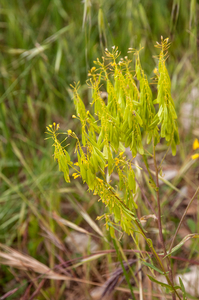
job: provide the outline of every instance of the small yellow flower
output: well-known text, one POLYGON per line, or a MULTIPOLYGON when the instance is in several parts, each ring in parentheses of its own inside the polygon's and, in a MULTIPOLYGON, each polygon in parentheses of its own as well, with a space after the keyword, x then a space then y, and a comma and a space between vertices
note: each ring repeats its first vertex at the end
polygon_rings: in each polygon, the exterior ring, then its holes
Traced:
POLYGON ((199 154, 195 154, 190 157, 194 160, 198 158, 199 158, 199 154))
POLYGON ((72 175, 74 178, 75 179, 81 176, 79 175, 81 174, 75 173, 73 173, 72 175))
POLYGON ((157 75, 158 73, 158 69, 156 67, 153 71, 153 73, 157 75))
POLYGON ((115 164, 117 167, 119 163, 119 159, 117 158, 115 158, 115 164))
POLYGON ((193 150, 195 150, 199 148, 199 142, 197 138, 194 140, 193 146, 193 150))
POLYGON ((68 135, 71 135, 72 134, 72 130, 69 129, 68 131, 68 135))
POLYGON ((50 125, 46 127, 48 131, 52 133, 52 129, 51 131, 52 126, 50 125))

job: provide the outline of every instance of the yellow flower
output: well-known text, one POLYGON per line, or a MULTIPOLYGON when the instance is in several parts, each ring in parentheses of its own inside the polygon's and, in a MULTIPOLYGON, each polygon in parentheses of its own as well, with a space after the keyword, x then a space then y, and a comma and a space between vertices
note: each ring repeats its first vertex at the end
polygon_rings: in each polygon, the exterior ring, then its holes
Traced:
POLYGON ((79 175, 81 174, 75 173, 73 173, 72 175, 74 178, 75 179, 81 176, 79 175))
POLYGON ((193 146, 193 150, 195 150, 199 148, 199 142, 197 138, 194 140, 193 146))
POLYGON ((153 71, 154 74, 157 75, 158 75, 158 69, 156 67, 153 71))
POLYGON ((193 160, 199 158, 199 154, 195 154, 190 157, 193 159, 193 160))
POLYGON ((67 132, 68 132, 68 135, 72 135, 72 130, 69 129, 67 132))

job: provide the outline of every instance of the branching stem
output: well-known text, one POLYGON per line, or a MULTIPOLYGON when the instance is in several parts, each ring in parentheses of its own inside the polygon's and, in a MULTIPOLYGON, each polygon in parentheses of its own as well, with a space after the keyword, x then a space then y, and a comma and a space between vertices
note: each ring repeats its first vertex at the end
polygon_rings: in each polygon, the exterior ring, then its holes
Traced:
MULTIPOLYGON (((171 279, 169 278, 170 276, 170 273, 169 276, 168 276, 166 271, 160 258, 155 250, 147 238, 142 228, 137 220, 135 221, 137 225, 141 231, 142 232, 140 232, 146 241, 154 256, 161 269, 164 273, 164 277, 165 276, 168 283, 173 289, 173 294, 172 292, 173 299, 176 299, 176 296, 181 300, 181 298, 178 293, 174 286, 173 285, 173 279, 171 276, 171 279)), ((169 269, 169 274, 170 272, 170 267, 169 269)), ((172 276, 172 273, 171 275, 172 276)))

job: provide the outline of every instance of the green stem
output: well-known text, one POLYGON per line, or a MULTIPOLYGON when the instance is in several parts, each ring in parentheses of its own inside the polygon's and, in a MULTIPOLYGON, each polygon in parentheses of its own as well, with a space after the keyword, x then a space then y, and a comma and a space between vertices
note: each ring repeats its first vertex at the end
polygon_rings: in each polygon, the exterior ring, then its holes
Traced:
POLYGON ((164 275, 168 283, 173 289, 174 293, 178 298, 179 299, 181 300, 181 298, 177 291, 173 285, 173 282, 172 282, 167 274, 165 269, 157 253, 153 247, 152 243, 146 236, 142 228, 137 220, 135 220, 135 221, 137 225, 141 231, 142 232, 140 232, 146 241, 154 256, 161 269, 164 273, 164 275))
MULTIPOLYGON (((159 235, 163 250, 165 257, 167 254, 167 253, 165 245, 162 231, 161 214, 160 198, 159 191, 159 185, 158 172, 158 168, 156 160, 155 143, 153 143, 153 156, 155 169, 156 183, 157 188, 156 191, 157 198, 158 212, 158 221, 159 235)), ((170 261, 169 257, 167 256, 166 260, 167 262, 167 268, 169 272, 169 277, 170 277, 169 281, 171 282, 172 288, 173 286, 173 276, 171 268, 170 261)), ((173 292, 172 298, 175 300, 176 298, 175 294, 173 292)))
POLYGON ((156 185, 157 189, 156 190, 157 201, 158 209, 158 221, 159 235, 162 246, 165 256, 167 255, 166 249, 163 237, 162 231, 161 214, 160 198, 159 195, 159 184, 158 173, 158 169, 156 161, 155 146, 154 144, 153 147, 153 156, 155 169, 156 185))

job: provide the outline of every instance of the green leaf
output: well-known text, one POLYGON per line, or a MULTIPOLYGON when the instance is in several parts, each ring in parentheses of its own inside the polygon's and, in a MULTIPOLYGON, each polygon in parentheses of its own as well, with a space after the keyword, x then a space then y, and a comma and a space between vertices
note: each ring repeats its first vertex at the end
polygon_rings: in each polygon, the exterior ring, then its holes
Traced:
POLYGON ((129 147, 132 142, 132 133, 131 133, 127 136, 126 137, 125 142, 125 146, 126 148, 129 147))
POLYGON ((110 234, 113 239, 115 238, 115 232, 113 227, 111 225, 109 228, 110 234))
POLYGON ((65 150, 64 149, 64 153, 66 157, 66 158, 68 161, 69 163, 70 161, 70 157, 69 153, 65 150))
POLYGON ((135 185, 136 187, 135 182, 135 175, 133 170, 132 168, 129 172, 128 177, 128 185, 130 190, 133 190, 133 193, 135 193, 135 185))
MULTIPOLYGON (((133 124, 133 116, 129 109, 130 109, 127 105, 126 108, 128 111, 128 116, 127 116, 129 128, 131 128, 133 124)), ((124 119, 127 119, 125 117, 124 115, 124 119)))
POLYGON ((81 164, 80 169, 81 176, 83 180, 84 183, 87 179, 87 173, 85 168, 83 164, 81 164))
POLYGON ((164 106, 164 122, 167 123, 168 123, 168 111, 166 103, 164 106))
MULTIPOLYGON (((163 286, 161 287, 167 288, 171 291, 173 291, 173 287, 165 283, 159 281, 155 279, 151 276, 147 274, 147 275, 151 281, 157 283, 157 284, 163 286)), ((181 289, 180 286, 174 286, 175 289, 181 289)))
POLYGON ((176 154, 176 145, 174 141, 172 141, 171 147, 172 151, 172 155, 175 156, 176 154))
POLYGON ((172 115, 173 119, 177 119, 177 115, 174 107, 171 103, 170 107, 170 111, 172 115))
POLYGON ((180 142, 179 134, 177 129, 175 127, 174 136, 174 141, 177 146, 180 142))
POLYGON ((158 114, 156 114, 153 119, 151 123, 148 127, 150 130, 154 129, 157 125, 159 121, 159 119, 158 114))
POLYGON ((160 119, 163 113, 163 105, 161 105, 158 112, 158 116, 160 119))
POLYGON ((121 219, 120 207, 118 205, 114 205, 114 209, 113 209, 115 217, 115 222, 118 223, 121 219))
POLYGON ((191 232, 194 233, 196 230, 196 223, 193 219, 189 218, 187 220, 187 224, 191 232))
POLYGON ((87 183, 89 187, 89 189, 93 190, 94 189, 95 177, 93 173, 92 173, 90 169, 88 169, 87 172, 87 183))
POLYGON ((163 123, 161 127, 161 137, 164 138, 166 134, 166 125, 163 121, 163 123))
POLYGON ((149 267, 161 274, 164 275, 165 273, 153 265, 144 261, 142 261, 142 265, 143 263, 144 265, 149 267))
POLYGON ((142 141, 138 141, 137 144, 137 148, 138 152, 142 155, 144 155, 144 151, 142 143, 142 141))
POLYGON ((66 182, 70 182, 69 171, 68 165, 65 165, 64 176, 66 182))
POLYGON ((171 252, 167 254, 164 258, 165 258, 170 255, 174 252, 181 248, 183 244, 187 241, 192 238, 199 238, 199 234, 195 233, 194 234, 190 234, 188 235, 184 238, 183 239, 180 243, 173 248, 172 248, 171 252))
POLYGON ((181 288, 183 295, 183 300, 187 300, 185 288, 183 282, 181 278, 179 276, 179 280, 181 288))
POLYGON ((108 149, 107 145, 104 145, 103 152, 103 154, 106 160, 107 159, 108 161, 108 149))
POLYGON ((99 168, 98 164, 98 160, 97 157, 95 153, 95 151, 93 151, 93 153, 90 159, 90 163, 89 166, 90 168, 92 163, 92 166, 94 170, 93 169, 94 172, 92 173, 97 173, 98 171, 98 166, 99 168))
POLYGON ((114 126, 113 128, 113 145, 116 151, 118 151, 119 145, 119 135, 116 128, 114 126))
POLYGON ((117 231, 120 233, 122 233, 122 231, 120 231, 117 227, 112 224, 113 223, 108 222, 107 224, 111 227, 112 227, 117 231))
POLYGON ((112 154, 110 148, 108 148, 108 171, 109 175, 113 172, 114 164, 114 160, 112 156, 112 154))
POLYGON ((142 126, 143 122, 141 118, 137 112, 135 113, 135 117, 139 125, 142 126))

